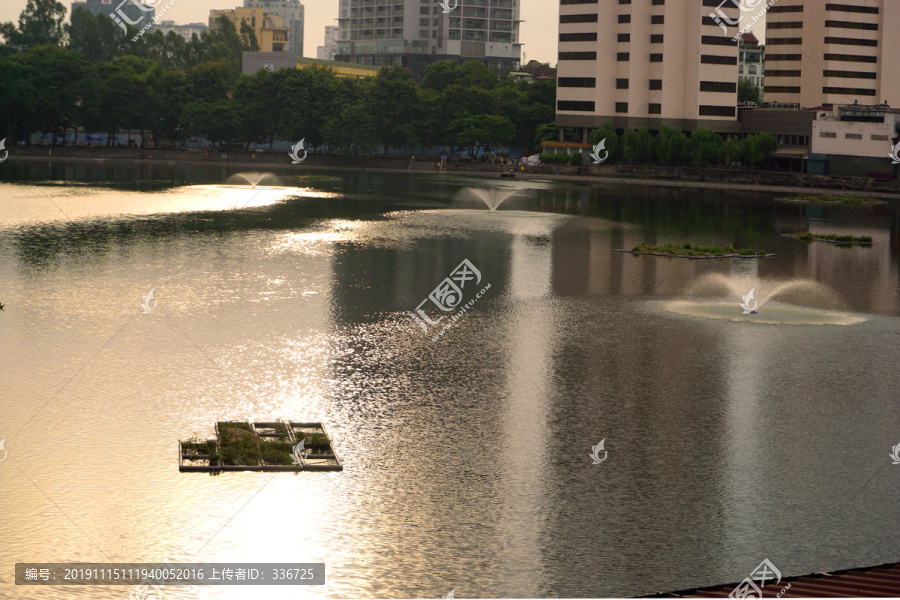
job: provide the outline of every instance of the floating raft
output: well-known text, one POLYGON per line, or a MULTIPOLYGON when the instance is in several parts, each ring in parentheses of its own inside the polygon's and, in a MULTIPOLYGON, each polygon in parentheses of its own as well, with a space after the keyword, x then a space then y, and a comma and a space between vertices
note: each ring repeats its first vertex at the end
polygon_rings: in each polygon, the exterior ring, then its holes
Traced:
MULTIPOLYGON (((808 241, 816 241, 830 243, 836 245, 841 245, 850 246, 854 245, 865 246, 872 246, 874 242, 872 241, 841 241, 826 239, 818 239, 814 238, 814 239, 808 241)), ((807 241, 790 234, 781 234, 781 237, 796 239, 802 241, 807 241)))
POLYGON ((342 471, 343 467, 322 422, 308 423, 278 420, 266 422, 247 422, 221 421, 216 423, 216 438, 204 439, 195 438, 179 441, 179 472, 261 471, 271 472, 324 471, 342 471), (304 453, 297 454, 294 449, 302 440, 304 444, 304 453))
POLYGON ((717 256, 701 256, 679 255, 664 253, 638 252, 625 249, 616 249, 615 252, 624 253, 629 253, 635 255, 641 255, 660 256, 672 258, 703 259, 712 259, 735 258, 747 259, 760 258, 767 258, 777 256, 773 254, 745 255, 737 254, 725 254, 717 256))
POLYGON ((855 202, 846 202, 842 200, 808 199, 802 199, 783 197, 773 199, 777 202, 804 204, 821 204, 836 205, 840 204, 852 206, 857 205, 864 205, 868 206, 877 205, 884 205, 888 204, 888 200, 874 199, 866 199, 855 202))

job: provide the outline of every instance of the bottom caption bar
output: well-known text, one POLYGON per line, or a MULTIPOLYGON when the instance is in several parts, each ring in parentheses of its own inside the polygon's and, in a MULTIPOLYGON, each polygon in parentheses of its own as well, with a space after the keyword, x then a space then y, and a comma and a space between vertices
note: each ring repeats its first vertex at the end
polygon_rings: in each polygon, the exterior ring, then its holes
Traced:
POLYGON ((325 585, 325 563, 169 563, 165 564, 123 563, 16 563, 15 568, 15 585, 138 585, 142 584, 171 585, 325 585))

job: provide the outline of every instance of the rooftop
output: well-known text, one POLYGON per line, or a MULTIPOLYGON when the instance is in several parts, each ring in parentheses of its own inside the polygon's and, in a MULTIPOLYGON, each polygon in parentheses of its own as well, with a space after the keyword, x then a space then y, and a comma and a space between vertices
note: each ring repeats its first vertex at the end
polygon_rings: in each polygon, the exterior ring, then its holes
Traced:
MULTIPOLYGON (((770 583, 761 589, 762 597, 775 597, 790 583, 790 587, 780 598, 811 597, 822 598, 861 597, 900 597, 900 563, 890 563, 877 566, 823 573, 817 573, 795 577, 786 577, 776 584, 770 583)), ((651 597, 671 597, 727 598, 740 583, 729 584, 660 594, 651 597)))

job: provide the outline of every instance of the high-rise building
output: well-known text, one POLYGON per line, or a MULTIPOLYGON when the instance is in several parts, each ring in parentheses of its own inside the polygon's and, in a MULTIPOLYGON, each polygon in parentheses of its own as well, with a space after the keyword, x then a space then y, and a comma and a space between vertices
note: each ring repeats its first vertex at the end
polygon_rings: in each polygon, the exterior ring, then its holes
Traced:
POLYGON ((263 8, 265 12, 281 16, 284 20, 285 26, 288 30, 288 47, 284 50, 299 56, 303 56, 304 46, 305 7, 297 0, 244 0, 244 8, 263 8))
POLYGON ((339 37, 336 43, 335 59, 374 66, 389 65, 408 67, 418 79, 423 75, 427 65, 439 60, 479 60, 495 71, 519 70, 520 66, 521 44, 519 33, 519 0, 449 0, 457 5, 447 13, 437 0, 363 0, 340 0, 339 17, 339 37))
POLYGON ((334 60, 335 50, 335 44, 338 33, 338 26, 325 26, 325 30, 324 45, 317 47, 317 59, 324 60, 334 60))
POLYGON ((586 141, 590 130, 609 123, 618 129, 648 128, 656 131, 663 123, 684 131, 704 127, 722 133, 739 132, 737 117, 738 45, 735 39, 739 30, 740 7, 721 0, 649 0, 585 2, 563 0, 560 4, 558 81, 556 125, 577 128, 580 140, 586 141))
POLYGON ((765 66, 765 46, 760 44, 758 39, 752 32, 748 32, 740 36, 739 45, 739 57, 738 72, 739 81, 746 81, 753 85, 758 87, 760 91, 760 99, 762 99, 764 92, 765 66))
POLYGON ((900 83, 895 62, 900 55, 900 37, 897 33, 900 22, 900 0, 841 0, 837 2, 822 0, 778 0, 768 11, 766 23, 767 69, 766 101, 809 107, 857 103, 872 105, 886 102, 894 106, 900 105, 900 83))
POLYGON ((189 42, 194 34, 200 36, 204 31, 208 31, 208 26, 204 23, 193 23, 182 25, 176 24, 170 20, 164 20, 155 27, 166 36, 171 30, 182 37, 189 42))
POLYGON ((290 30, 286 26, 282 16, 266 12, 261 8, 238 8, 232 9, 210 9, 209 26, 210 30, 216 30, 218 26, 217 21, 221 16, 226 16, 235 26, 239 33, 242 21, 248 24, 254 31, 261 52, 288 52, 288 34, 290 30))
POLYGON ((140 30, 148 24, 153 24, 155 17, 156 9, 145 2, 140 0, 87 0, 72 2, 72 13, 80 7, 89 11, 94 15, 103 14, 111 18, 123 31, 127 31, 125 24, 130 25, 140 30))

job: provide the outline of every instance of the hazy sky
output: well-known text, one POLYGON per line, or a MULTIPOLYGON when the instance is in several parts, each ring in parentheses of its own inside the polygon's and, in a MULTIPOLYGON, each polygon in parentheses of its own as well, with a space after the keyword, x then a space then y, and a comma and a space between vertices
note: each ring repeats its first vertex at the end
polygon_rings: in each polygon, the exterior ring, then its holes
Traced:
MULTIPOLYGON (((521 17, 524 21, 521 26, 521 40, 524 44, 523 52, 528 60, 534 59, 555 64, 557 59, 557 40, 559 5, 557 0, 522 0, 521 17)), ((338 0, 309 0, 304 2, 306 18, 304 55, 315 58, 316 47, 324 43, 324 26, 337 24, 338 0)), ((225 9, 243 5, 242 0, 179 0, 166 12, 165 19, 181 24, 192 22, 208 22, 209 9, 225 9)), ((28 0, 0 0, 0 22, 12 21, 17 23, 19 15, 26 5, 28 0)), ((754 30, 761 38, 764 31, 762 20, 754 30)), ((72 0, 60 0, 70 11, 72 0)))

